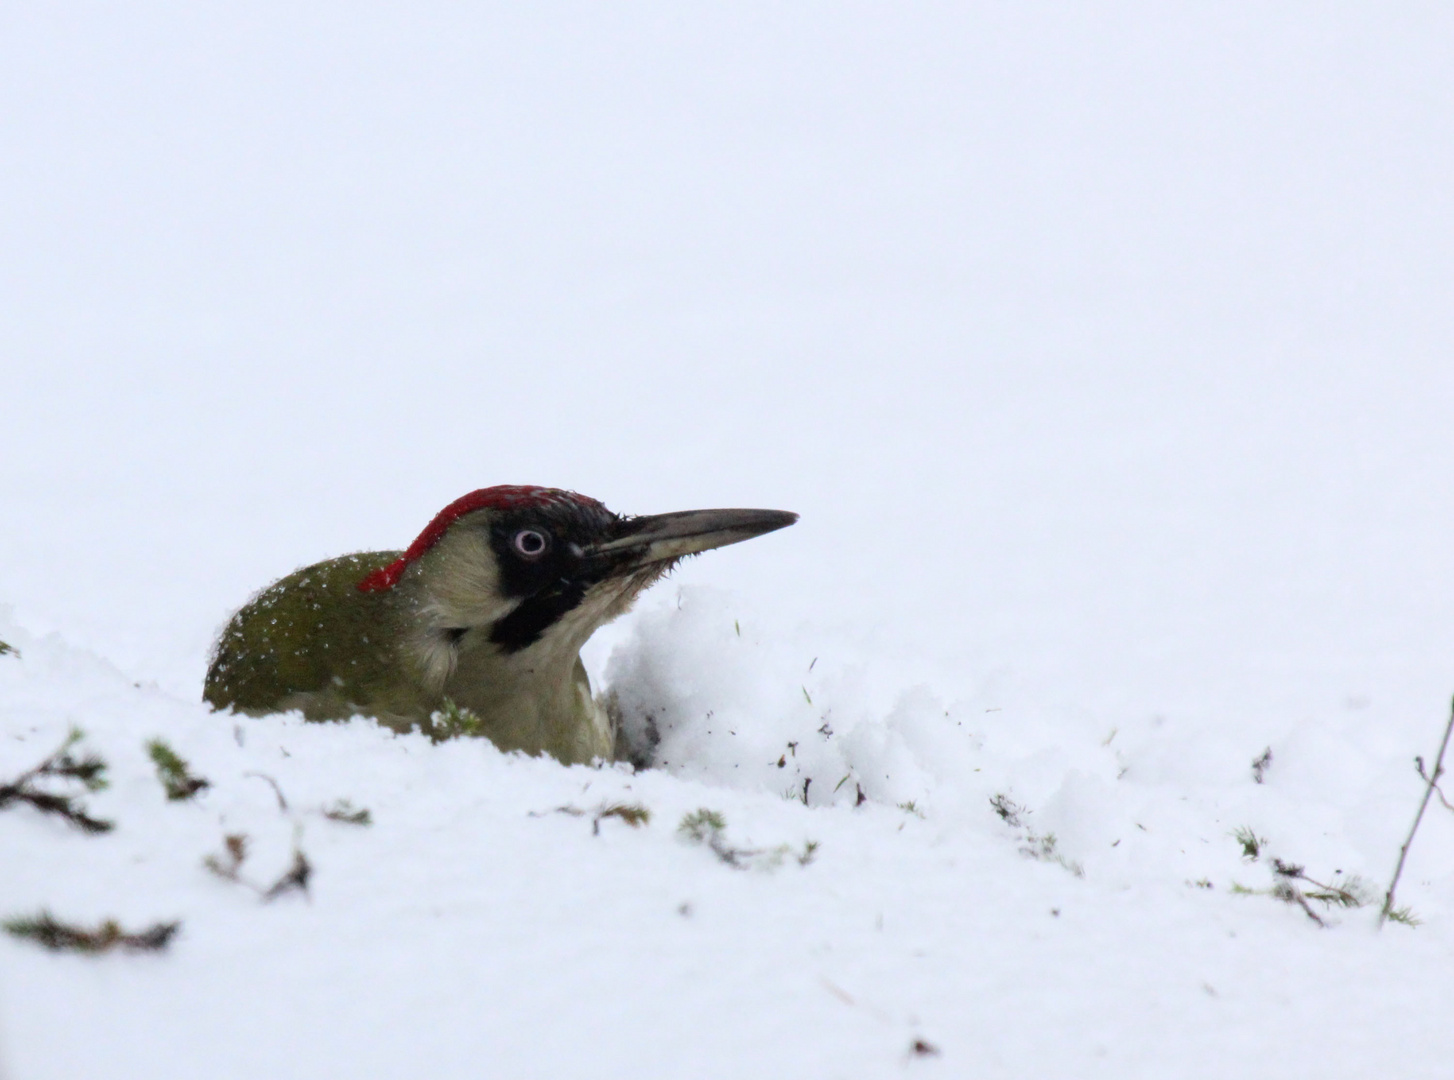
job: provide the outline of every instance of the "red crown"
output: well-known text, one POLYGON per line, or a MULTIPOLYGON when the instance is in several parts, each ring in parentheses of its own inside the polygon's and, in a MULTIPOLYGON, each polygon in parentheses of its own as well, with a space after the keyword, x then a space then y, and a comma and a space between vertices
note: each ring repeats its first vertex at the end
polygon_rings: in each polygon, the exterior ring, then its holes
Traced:
POLYGON ((500 485, 474 491, 457 499, 440 511, 410 545, 401 557, 389 565, 372 571, 358 583, 357 588, 365 592, 380 591, 392 588, 399 580, 408 566, 435 545, 453 523, 461 516, 480 509, 511 510, 525 508, 540 508, 563 504, 605 510, 604 506, 594 499, 561 489, 526 485, 500 485))

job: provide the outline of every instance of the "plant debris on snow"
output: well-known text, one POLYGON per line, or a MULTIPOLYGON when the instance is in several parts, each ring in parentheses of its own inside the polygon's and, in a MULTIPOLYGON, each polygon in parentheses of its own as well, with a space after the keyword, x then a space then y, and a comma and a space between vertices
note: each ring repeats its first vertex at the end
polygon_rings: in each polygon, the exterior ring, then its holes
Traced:
MULTIPOLYGON (((554 809, 553 813, 559 813, 574 817, 583 817, 590 813, 592 820, 592 835, 599 835, 601 821, 610 818, 616 818, 633 828, 638 828, 650 822, 651 810, 638 803, 602 803, 595 811, 589 811, 570 805, 561 806, 554 809)), ((543 816, 541 812, 532 811, 530 816, 543 816)))
POLYGON ((917 1038, 913 1040, 910 1049, 910 1055, 918 1057, 939 1056, 941 1052, 937 1046, 922 1038, 917 1038))
POLYGON ((819 844, 815 841, 806 841, 799 852, 786 843, 769 848, 746 848, 733 846, 726 841, 726 820, 720 812, 702 808, 684 816, 678 826, 678 835, 687 842, 705 846, 723 863, 736 869, 755 867, 762 869, 774 869, 790 856, 801 866, 807 866, 814 860, 819 844))
POLYGON ((49 911, 43 910, 36 915, 8 918, 1 925, 6 933, 18 938, 32 941, 52 951, 72 951, 97 955, 117 948, 133 951, 163 951, 180 929, 180 921, 157 923, 142 931, 130 932, 122 930, 117 921, 109 919, 90 929, 57 920, 49 911))
POLYGON ((1262 785, 1265 781, 1265 774, 1270 767, 1273 759, 1273 750, 1269 746, 1263 753, 1252 762, 1252 774, 1255 783, 1262 785))
POLYGON ((193 775, 190 771, 188 763, 182 758, 162 739, 158 737, 147 741, 146 749, 169 801, 182 801, 190 799, 211 786, 210 782, 204 778, 193 775))
POLYGON ((1254 861, 1258 859, 1262 847, 1266 844, 1266 840, 1259 838, 1251 828, 1246 826, 1242 826, 1235 829, 1232 835, 1242 847, 1243 858, 1254 861))
MULTIPOLYGON (((1084 867, 1077 861, 1068 858, 1058 850, 1058 840, 1054 833, 1037 833, 1024 824, 1023 817, 1031 812, 1025 807, 1016 803, 1003 793, 999 793, 989 799, 991 807, 1004 823, 1012 829, 1020 831, 1020 853, 1035 860, 1055 863, 1079 878, 1085 876, 1084 867)), ((912 803, 907 807, 900 807, 912 810, 912 803)))
MULTIPOLYGON (((1379 899, 1378 890, 1359 875, 1336 870, 1330 881, 1324 882, 1309 876, 1304 866, 1273 856, 1266 859, 1273 878, 1272 886, 1262 889, 1254 889, 1234 882, 1230 892, 1239 895, 1265 895, 1298 908, 1320 928, 1330 925, 1326 916, 1333 909, 1357 909, 1373 903, 1379 899), (1321 912, 1313 907, 1314 903, 1323 906, 1321 912)), ((1267 842, 1248 826, 1237 828, 1232 835, 1242 847, 1244 859, 1250 862, 1263 861, 1267 842)), ((1405 908, 1394 921, 1416 926, 1419 920, 1405 908)))
POLYGON ((106 764, 97 754, 89 753, 78 759, 71 753, 84 736, 80 729, 72 728, 61 746, 38 764, 7 783, 0 783, 0 810, 13 803, 27 804, 44 813, 60 816, 81 830, 92 834, 108 832, 115 826, 113 822, 88 815, 79 793, 61 794, 44 789, 47 781, 80 785, 85 792, 97 792, 107 787, 106 764))
POLYGON ((325 818, 337 822, 360 826, 368 826, 372 824, 372 817, 368 808, 355 808, 349 799, 343 798, 336 801, 320 811, 325 818))
POLYGON ((989 799, 990 805, 997 815, 1009 826, 1013 828, 1018 828, 1022 826, 1020 815, 1025 809, 1014 802, 1005 794, 999 793, 989 799))
POLYGON ((289 892, 298 891, 307 896, 307 888, 312 872, 312 865, 298 846, 294 845, 292 862, 287 870, 270 886, 262 886, 242 876, 241 869, 248 856, 249 839, 246 834, 229 834, 224 837, 224 852, 203 857, 203 865, 216 876, 243 886, 255 892, 267 903, 289 892))

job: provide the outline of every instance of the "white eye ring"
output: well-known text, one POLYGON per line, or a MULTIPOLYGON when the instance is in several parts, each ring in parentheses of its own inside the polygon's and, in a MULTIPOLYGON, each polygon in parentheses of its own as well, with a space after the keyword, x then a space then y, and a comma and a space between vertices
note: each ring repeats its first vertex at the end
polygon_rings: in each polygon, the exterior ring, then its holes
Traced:
POLYGON ((547 536, 539 531, 531 529, 523 529, 516 533, 512 542, 515 551, 520 555, 528 559, 537 559, 545 553, 549 545, 547 536))

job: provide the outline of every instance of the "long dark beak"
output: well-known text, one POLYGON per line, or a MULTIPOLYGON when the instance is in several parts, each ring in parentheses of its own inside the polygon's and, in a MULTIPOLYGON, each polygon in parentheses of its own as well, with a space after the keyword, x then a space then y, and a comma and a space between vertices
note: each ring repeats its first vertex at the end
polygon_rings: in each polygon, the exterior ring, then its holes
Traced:
POLYGON ((744 541, 789 526, 798 520, 798 514, 783 511, 754 509, 714 509, 680 512, 625 519, 616 538, 585 548, 583 554, 588 558, 600 558, 614 563, 613 572, 628 572, 637 568, 744 541))

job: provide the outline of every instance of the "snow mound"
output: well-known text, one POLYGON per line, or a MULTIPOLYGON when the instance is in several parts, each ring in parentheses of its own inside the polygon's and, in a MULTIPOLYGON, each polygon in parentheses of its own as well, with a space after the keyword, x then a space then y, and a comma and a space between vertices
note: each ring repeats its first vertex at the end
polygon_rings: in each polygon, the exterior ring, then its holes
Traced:
POLYGON ((1417 796, 1417 781, 1405 755, 1391 758, 1386 734, 1352 714, 1296 723, 1199 723, 1157 715, 1127 716, 1049 704, 1015 689, 999 697, 968 694, 948 700, 924 684, 887 693, 870 657, 820 658, 811 641, 760 636, 726 593, 702 587, 681 589, 676 602, 644 611, 606 664, 607 697, 636 765, 713 786, 776 795, 814 807, 850 808, 867 803, 903 808, 1003 838, 1003 827, 1018 819, 1020 842, 1051 837, 1058 860, 1125 888, 1147 873, 1168 881, 1240 878, 1265 887, 1259 869, 1244 866, 1234 832, 1245 827, 1274 838, 1278 856, 1368 878, 1387 874, 1417 796))
POLYGON ((499 752, 484 741, 399 736, 367 720, 312 725, 293 715, 235 719, 168 695, 55 636, 30 637, 2 611, 0 780, 36 764, 76 725, 109 766, 110 787, 83 799, 114 831, 93 836, 25 806, 0 811, 0 916, 51 913, 87 926, 114 917, 129 931, 176 919, 183 928, 163 956, 64 957, 11 938, 0 940, 0 1064, 25 1080, 145 1072, 149 1077, 362 1076, 513 1076, 901 1075, 909 1060, 928 1075, 1272 1075, 1317 1065, 1323 1075, 1428 1075, 1433 1056, 1411 1028, 1443 998, 1454 827, 1431 817, 1406 890, 1426 926, 1369 935, 1372 911, 1308 901, 1323 925, 1270 894, 1274 855, 1336 885, 1386 872, 1417 793, 1406 760, 1351 721, 1294 724, 1272 732, 1090 714, 1009 694, 1003 706, 920 687, 888 693, 864 654, 815 663, 809 639, 755 634, 729 595, 688 590, 677 607, 645 611, 607 664, 617 710, 658 767, 573 767, 499 752), (168 800, 145 747, 162 737, 209 786, 191 800, 168 800), (707 811, 724 826, 709 842, 685 843, 679 825, 707 811), (306 888, 263 899, 303 854, 311 870, 306 888), (205 867, 228 864, 228 836, 247 836, 247 858, 234 881, 205 867), (366 827, 328 815, 341 801, 370 813, 366 827), (1260 842, 1257 860, 1246 858, 1237 828, 1260 842), (639 826, 612 806, 649 812, 639 826), (1274 754, 1254 776, 1265 736, 1274 754))
POLYGON ((614 651, 607 668, 608 701, 621 726, 629 757, 636 763, 708 783, 783 795, 811 806, 854 806, 867 799, 891 805, 929 799, 940 781, 961 779, 969 772, 981 741, 966 724, 971 706, 947 707, 925 687, 909 689, 886 714, 874 710, 866 667, 813 656, 806 646, 768 641, 743 626, 727 593, 699 587, 680 590, 678 604, 649 610, 636 621, 634 635, 614 651))

